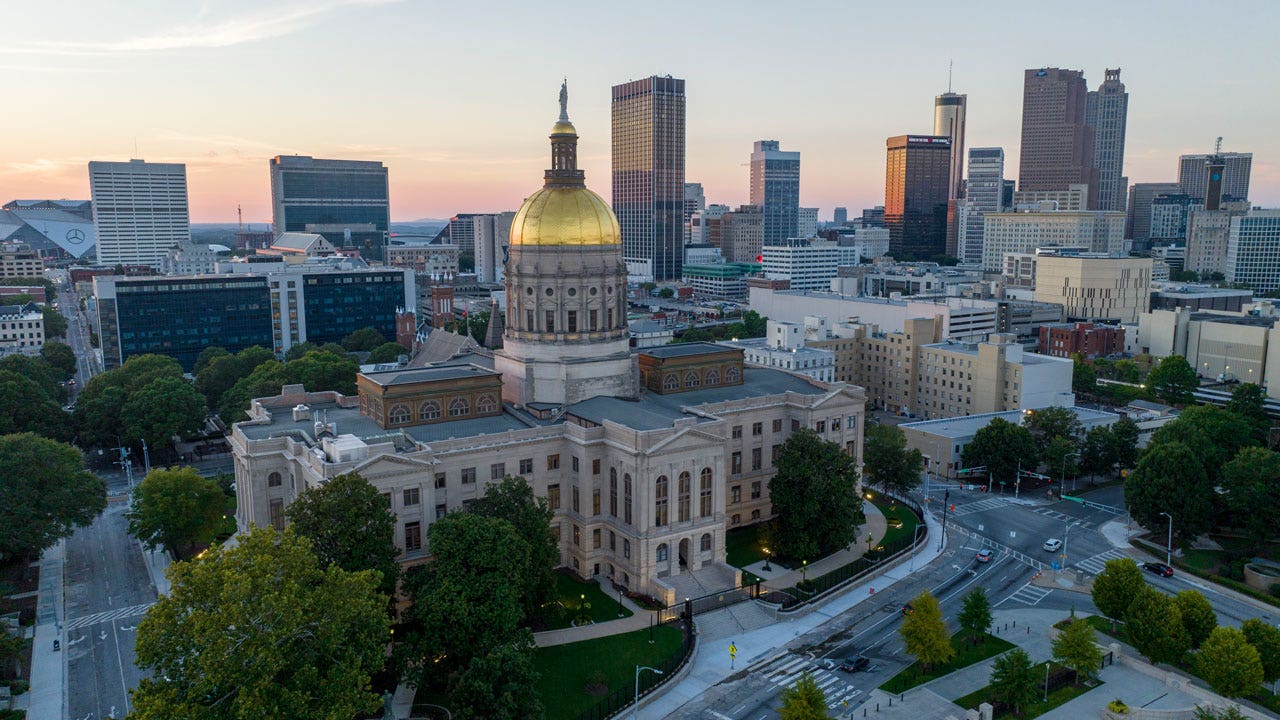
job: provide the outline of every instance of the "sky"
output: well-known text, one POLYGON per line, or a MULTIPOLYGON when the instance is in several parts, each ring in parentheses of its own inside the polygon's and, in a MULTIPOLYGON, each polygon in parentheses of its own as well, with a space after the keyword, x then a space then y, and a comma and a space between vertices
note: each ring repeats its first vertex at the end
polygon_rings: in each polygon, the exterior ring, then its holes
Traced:
POLYGON ((687 181, 703 183, 708 202, 746 203, 752 141, 769 138, 802 153, 801 202, 829 220, 836 205, 858 210, 883 203, 885 137, 932 131, 933 96, 947 90, 948 62, 954 62, 953 90, 968 95, 967 146, 1003 146, 1007 177, 1016 179, 1023 69, 1041 67, 1082 69, 1094 90, 1108 67, 1120 67, 1130 95, 1125 172, 1132 182, 1174 181, 1179 153, 1210 151, 1219 135, 1226 151, 1254 152, 1251 199, 1256 206, 1280 207, 1280 136, 1272 125, 1280 113, 1280 59, 1275 48, 1280 2, 1078 1, 1046 11, 1028 2, 664 2, 440 2, 417 0, 47 0, 7 4, 0 28, 0 74, 6 99, 0 125, 0 202, 13 198, 88 198, 87 161, 130 159, 187 163, 192 222, 234 222, 240 205, 246 222, 270 222, 269 157, 281 154, 382 161, 389 167, 393 221, 512 209, 540 186, 561 78, 568 77, 570 112, 581 138, 579 156, 589 186, 609 199, 610 86, 657 73, 687 80, 687 181))

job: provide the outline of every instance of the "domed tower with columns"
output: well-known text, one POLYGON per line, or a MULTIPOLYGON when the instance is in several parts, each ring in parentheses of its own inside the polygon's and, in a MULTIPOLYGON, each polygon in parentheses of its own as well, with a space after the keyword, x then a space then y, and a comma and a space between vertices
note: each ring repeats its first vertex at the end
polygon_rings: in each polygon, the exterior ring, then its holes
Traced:
POLYGON ((606 201, 585 186, 583 171, 576 166, 577 134, 567 114, 567 84, 560 89, 560 115, 551 132, 551 168, 545 171, 544 187, 526 199, 514 218, 510 233, 505 279, 507 306, 502 349, 495 353, 495 369, 503 374, 503 399, 520 406, 536 403, 566 405, 599 396, 634 397, 638 391, 635 365, 630 353, 627 325, 627 273, 622 257, 619 223, 606 201))

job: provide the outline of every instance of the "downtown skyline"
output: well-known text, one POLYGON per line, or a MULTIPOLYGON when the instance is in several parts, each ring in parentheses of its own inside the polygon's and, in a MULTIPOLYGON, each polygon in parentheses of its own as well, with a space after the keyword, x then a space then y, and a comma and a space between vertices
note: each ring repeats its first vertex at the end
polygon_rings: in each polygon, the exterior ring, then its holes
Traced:
POLYGON ((824 221, 838 204, 856 210, 884 203, 884 138, 931 131, 934 96, 947 90, 947 62, 954 59, 953 92, 968 94, 967 145, 1004 147, 1007 178, 1017 178, 1023 70, 1042 66, 1083 70, 1090 90, 1101 84, 1105 67, 1121 67, 1131 96, 1125 171, 1131 183, 1176 180, 1178 154, 1210 151, 1217 135, 1225 136, 1224 150, 1254 153, 1251 200, 1262 207, 1280 205, 1280 145, 1265 121, 1280 111, 1280 81, 1272 74, 1265 30, 1280 20, 1278 8, 1255 2, 1238 12, 1231 53, 1219 60, 1200 30, 1224 18, 1191 3, 1115 7, 1093 2, 1053 25, 1013 14, 1013 5, 950 17, 941 3, 921 3, 911 35, 895 33, 896 12, 823 3, 788 8, 782 16, 766 5, 680 7, 675 30, 663 26, 661 3, 641 17, 586 4, 568 6, 573 22, 534 6, 437 7, 416 1, 354 0, 302 3, 207 2, 197 13, 157 2, 136 2, 122 9, 68 1, 13 9, 0 43, 0 73, 22 109, 1 121, 7 141, 0 150, 0 188, 6 196, 87 198, 90 159, 187 163, 192 222, 234 222, 239 204, 247 222, 270 222, 269 158, 283 154, 384 162, 389 170, 393 221, 512 209, 537 188, 527 181, 546 165, 544 133, 530 130, 554 123, 557 84, 565 76, 588 184, 609 200, 610 86, 656 73, 687 80, 687 181, 703 183, 708 201, 736 206, 748 200, 748 159, 753 141, 771 138, 802 154, 801 206, 817 206, 824 221), (763 29, 776 53, 748 51, 747 33, 763 29))

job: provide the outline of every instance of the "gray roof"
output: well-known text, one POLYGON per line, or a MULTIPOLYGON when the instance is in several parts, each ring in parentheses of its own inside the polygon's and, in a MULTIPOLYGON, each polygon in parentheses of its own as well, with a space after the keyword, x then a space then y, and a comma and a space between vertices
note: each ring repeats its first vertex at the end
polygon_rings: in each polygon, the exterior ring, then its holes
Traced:
POLYGON ((314 233, 292 232, 285 232, 278 236, 272 243, 271 247, 275 248, 292 249, 301 251, 305 251, 318 241, 324 239, 321 235, 314 233))
MULTIPOLYGON (((902 424, 898 426, 904 430, 908 429, 955 439, 970 438, 994 419, 999 418, 1014 424, 1021 424, 1024 411, 1020 410, 1006 411, 928 420, 902 424)), ((1109 424, 1119 419, 1117 414, 1081 407, 1066 408, 1074 412, 1086 429, 1099 424, 1109 424)))
POLYGON ((702 354, 734 352, 736 349, 723 346, 712 343, 700 342, 694 342, 641 349, 639 354, 645 354, 659 358, 670 358, 694 356, 702 354))
POLYGON ((439 367, 396 369, 383 371, 364 373, 367 378, 382 386, 388 386, 473 377, 491 377, 495 375, 494 371, 470 365, 450 365, 439 367))
POLYGON ((16 304, 12 305, 0 305, 0 315, 18 317, 30 313, 38 314, 40 312, 38 307, 33 302, 20 305, 16 304))
POLYGON ((338 435, 350 434, 366 441, 392 438, 404 434, 420 442, 431 442, 444 439, 469 437, 528 428, 538 425, 530 417, 504 409, 502 415, 441 422, 413 427, 383 430, 371 417, 361 415, 358 408, 340 408, 334 403, 308 403, 312 419, 295 421, 288 407, 273 408, 271 424, 260 425, 245 423, 238 425, 248 438, 257 440, 289 434, 301 434, 314 441, 314 424, 318 419, 334 424, 338 435))
POLYGON ((430 332, 418 351, 410 360, 409 367, 422 367, 426 365, 447 361, 454 358, 463 353, 469 352, 479 348, 479 344, 472 338, 442 329, 435 329, 430 332))

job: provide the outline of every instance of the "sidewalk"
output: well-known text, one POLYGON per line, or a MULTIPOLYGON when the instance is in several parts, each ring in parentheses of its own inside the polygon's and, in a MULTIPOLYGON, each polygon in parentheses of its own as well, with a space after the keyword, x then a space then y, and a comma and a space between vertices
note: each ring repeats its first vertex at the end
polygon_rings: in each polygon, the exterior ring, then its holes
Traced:
POLYGON ((911 574, 910 566, 921 570, 941 554, 943 549, 934 541, 941 535, 941 524, 926 512, 925 521, 928 527, 928 541, 922 545, 913 563, 904 561, 876 578, 850 586, 814 611, 746 632, 732 639, 738 650, 737 659, 732 666, 726 643, 699 642, 688 671, 684 677, 657 691, 655 698, 640 710, 639 717, 649 720, 678 716, 680 708, 723 680, 755 663, 778 653, 786 644, 824 624, 834 617, 853 608, 878 592, 911 574))
POLYGON ((143 548, 142 553, 144 562, 150 574, 154 588, 158 596, 164 596, 170 594, 170 582, 167 576, 167 570, 172 561, 167 551, 161 550, 150 551, 143 548))
POLYGON ((31 687, 28 693, 18 697, 19 708, 25 697, 30 720, 66 717, 64 704, 65 666, 63 651, 53 651, 54 640, 61 641, 63 619, 63 565, 64 541, 60 541, 42 555, 40 562, 39 595, 37 602, 37 618, 31 658, 31 687))
MULTIPOLYGON (((583 626, 571 627, 534 633, 535 644, 540 647, 548 647, 614 635, 647 628, 655 621, 654 612, 640 607, 624 595, 622 597, 623 605, 633 612, 629 617, 583 626)), ((613 590, 604 586, 597 577, 597 582, 607 595, 613 590)))
POLYGON ((864 501, 863 508, 866 520, 855 534, 855 540, 847 549, 838 551, 809 564, 805 572, 770 563, 770 570, 763 569, 767 561, 760 561, 741 568, 765 580, 772 587, 784 588, 792 586, 800 582, 807 573, 817 577, 850 563, 864 555, 867 550, 866 538, 869 533, 873 537, 872 545, 878 544, 887 533, 887 519, 871 501, 864 501))

